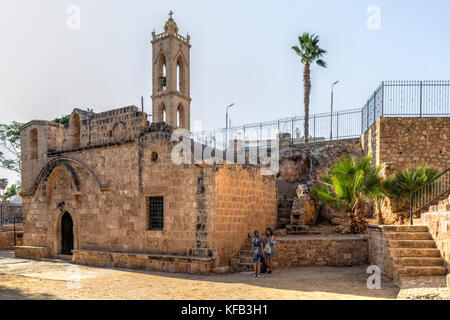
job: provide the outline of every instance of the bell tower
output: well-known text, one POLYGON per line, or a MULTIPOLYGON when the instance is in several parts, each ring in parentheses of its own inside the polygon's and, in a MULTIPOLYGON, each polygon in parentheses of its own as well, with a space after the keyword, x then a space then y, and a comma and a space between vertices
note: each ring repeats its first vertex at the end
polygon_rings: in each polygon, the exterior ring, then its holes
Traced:
POLYGON ((170 11, 169 18, 164 26, 164 32, 159 34, 152 32, 152 50, 153 54, 152 77, 152 122, 164 122, 175 128, 183 128, 190 131, 190 104, 191 100, 190 95, 190 36, 183 37, 178 32, 178 27, 172 16, 174 12, 170 11))

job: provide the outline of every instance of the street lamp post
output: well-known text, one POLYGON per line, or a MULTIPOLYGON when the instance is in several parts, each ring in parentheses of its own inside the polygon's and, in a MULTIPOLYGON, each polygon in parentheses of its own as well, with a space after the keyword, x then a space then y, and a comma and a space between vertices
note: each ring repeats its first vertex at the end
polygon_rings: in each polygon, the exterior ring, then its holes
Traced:
POLYGON ((233 107, 235 104, 234 103, 230 104, 227 108, 226 106, 226 124, 225 141, 225 147, 226 149, 228 144, 227 137, 228 132, 229 118, 229 108, 233 107))
POLYGON ((338 84, 339 83, 339 79, 332 84, 331 93, 331 103, 330 124, 330 142, 332 139, 332 128, 333 122, 332 124, 333 118, 333 109, 334 91, 334 86, 338 84))

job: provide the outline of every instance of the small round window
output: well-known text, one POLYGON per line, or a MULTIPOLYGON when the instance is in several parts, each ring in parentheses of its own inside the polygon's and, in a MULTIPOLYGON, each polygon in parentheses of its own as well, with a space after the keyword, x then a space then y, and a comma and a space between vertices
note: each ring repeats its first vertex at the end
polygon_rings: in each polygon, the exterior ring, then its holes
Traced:
POLYGON ((151 157, 152 162, 156 162, 158 159, 158 154, 156 152, 152 152, 151 157))

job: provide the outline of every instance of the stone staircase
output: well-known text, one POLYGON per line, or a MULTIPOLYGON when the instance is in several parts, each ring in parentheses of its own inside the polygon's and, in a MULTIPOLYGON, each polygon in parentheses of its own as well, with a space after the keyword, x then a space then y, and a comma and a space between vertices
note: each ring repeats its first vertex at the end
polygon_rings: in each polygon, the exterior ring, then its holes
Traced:
MULTIPOLYGON (((239 255, 231 259, 230 262, 233 271, 240 272, 247 272, 252 271, 254 270, 253 261, 253 254, 251 241, 252 240, 247 238, 241 248, 239 252, 239 255)), ((273 261, 273 267, 275 267, 279 266, 278 262, 277 261, 273 261)))
POLYGON ((290 223, 290 219, 291 211, 294 200, 286 195, 280 194, 278 196, 278 204, 277 225, 277 229, 280 229, 285 228, 286 225, 290 223))
POLYGON ((439 249, 437 249, 436 244, 429 231, 427 226, 411 226, 404 225, 400 226, 383 226, 382 229, 388 243, 390 256, 392 260, 394 272, 394 280, 400 284, 403 277, 425 276, 441 276, 446 275, 447 271, 444 263, 444 259, 441 258, 439 249))

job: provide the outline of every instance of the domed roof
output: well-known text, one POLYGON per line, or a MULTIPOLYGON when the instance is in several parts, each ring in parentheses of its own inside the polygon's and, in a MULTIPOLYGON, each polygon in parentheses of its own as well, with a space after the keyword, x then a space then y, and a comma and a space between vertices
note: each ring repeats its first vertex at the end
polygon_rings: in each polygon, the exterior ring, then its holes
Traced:
POLYGON ((170 11, 169 16, 170 16, 168 20, 166 22, 164 26, 164 31, 167 33, 172 33, 177 34, 178 32, 178 27, 176 23, 175 22, 172 17, 173 13, 174 12, 170 11))

